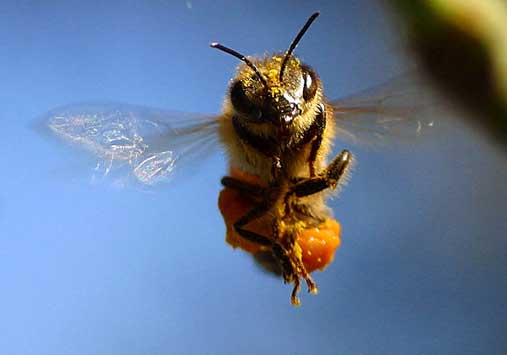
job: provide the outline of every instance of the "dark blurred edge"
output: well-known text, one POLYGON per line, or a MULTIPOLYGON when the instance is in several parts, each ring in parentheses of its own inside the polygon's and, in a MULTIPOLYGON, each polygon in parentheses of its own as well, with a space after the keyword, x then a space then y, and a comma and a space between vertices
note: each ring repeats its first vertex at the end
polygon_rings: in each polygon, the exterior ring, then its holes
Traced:
MULTIPOLYGON (((498 53, 492 50, 490 45, 486 45, 485 34, 478 31, 476 26, 467 26, 466 22, 456 26, 458 18, 452 18, 449 12, 445 13, 434 4, 448 0, 429 1, 425 0, 388 0, 398 15, 401 25, 406 27, 408 35, 408 45, 431 80, 447 97, 455 101, 469 113, 463 116, 467 121, 480 128, 507 152, 507 94, 499 88, 506 87, 507 78, 497 76, 498 69, 494 67, 500 62, 494 56, 498 53)), ((474 21, 489 21, 488 15, 481 17, 488 9, 484 11, 477 11, 467 15, 474 16, 474 21)), ((455 6, 453 1, 449 1, 445 6, 455 6)), ((488 7, 488 0, 484 0, 482 6, 488 7)), ((473 11, 473 6, 480 3, 475 2, 469 9, 473 11)), ((506 42, 494 44, 505 46, 506 42)), ((507 25, 507 14, 503 22, 507 25)), ((497 17, 503 14, 495 13, 497 17)), ((458 10, 463 11, 463 7, 458 10)), ((464 0, 462 4, 468 1, 464 0)))

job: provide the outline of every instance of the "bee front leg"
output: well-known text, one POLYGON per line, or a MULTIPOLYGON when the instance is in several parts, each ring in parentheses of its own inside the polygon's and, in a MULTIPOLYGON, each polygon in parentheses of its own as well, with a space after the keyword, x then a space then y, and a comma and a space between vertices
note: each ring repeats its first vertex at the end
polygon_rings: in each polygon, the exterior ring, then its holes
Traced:
POLYGON ((353 160, 352 154, 347 150, 343 150, 322 173, 317 176, 301 180, 294 184, 287 193, 285 198, 286 206, 291 196, 299 197, 299 198, 308 196, 322 191, 328 188, 332 188, 335 189, 343 180, 353 160))
POLYGON ((309 171, 310 177, 314 177, 316 175, 315 170, 315 163, 317 159, 318 152, 322 143, 324 131, 326 127, 326 117, 324 105, 320 104, 319 107, 319 113, 316 118, 310 130, 309 134, 314 137, 311 146, 310 153, 308 159, 309 167, 309 171))

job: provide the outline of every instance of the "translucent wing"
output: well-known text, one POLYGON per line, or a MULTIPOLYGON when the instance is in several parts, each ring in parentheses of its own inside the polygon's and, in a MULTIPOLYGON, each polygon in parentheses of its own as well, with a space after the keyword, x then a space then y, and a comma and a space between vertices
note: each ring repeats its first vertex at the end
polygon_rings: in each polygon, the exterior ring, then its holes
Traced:
POLYGON ((167 111, 127 104, 93 104, 74 105, 56 109, 47 114, 44 120, 45 124, 53 134, 65 140, 88 150, 98 158, 97 166, 105 176, 114 173, 124 177, 133 177, 136 181, 146 185, 151 185, 168 180, 176 167, 181 165, 184 160, 190 162, 193 158, 200 159, 219 148, 217 133, 218 117, 167 111))
POLYGON ((377 145, 387 143, 395 143, 412 142, 420 136, 426 135, 435 124, 439 122, 445 105, 432 90, 425 86, 423 82, 414 75, 406 75, 393 79, 376 87, 360 92, 345 98, 332 101, 337 128, 337 137, 356 144, 377 145))

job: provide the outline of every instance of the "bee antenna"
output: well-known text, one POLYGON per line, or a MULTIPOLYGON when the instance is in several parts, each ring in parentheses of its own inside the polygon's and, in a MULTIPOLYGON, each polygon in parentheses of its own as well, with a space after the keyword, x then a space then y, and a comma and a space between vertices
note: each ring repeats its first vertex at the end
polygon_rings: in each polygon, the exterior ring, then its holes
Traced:
POLYGON ((288 61, 292 54, 295 49, 303 36, 314 21, 319 15, 321 13, 317 12, 314 12, 308 19, 297 35, 294 39, 285 55, 282 63, 281 66, 279 77, 280 82, 281 82, 283 78, 283 74, 288 61))
POLYGON ((214 42, 210 44, 210 47, 218 49, 232 55, 237 58, 239 59, 252 69, 263 84, 267 89, 268 86, 266 81, 259 70, 248 58, 241 54, 233 50, 218 43, 214 42))

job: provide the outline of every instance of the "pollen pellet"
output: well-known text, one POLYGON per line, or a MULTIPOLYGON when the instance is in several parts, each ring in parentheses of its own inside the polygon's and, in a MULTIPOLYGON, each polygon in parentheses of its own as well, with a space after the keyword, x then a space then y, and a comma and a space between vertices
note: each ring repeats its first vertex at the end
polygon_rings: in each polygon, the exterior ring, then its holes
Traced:
POLYGON ((340 238, 341 230, 340 224, 335 220, 331 218, 327 218, 318 228, 309 228, 302 231, 297 240, 302 249, 308 251, 303 254, 303 262, 308 271, 311 272, 318 269, 322 270, 333 261, 334 256, 336 249, 340 246, 341 242, 340 238))

